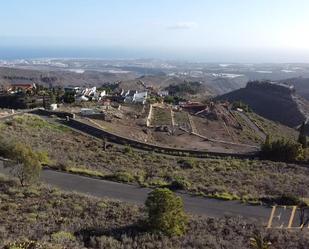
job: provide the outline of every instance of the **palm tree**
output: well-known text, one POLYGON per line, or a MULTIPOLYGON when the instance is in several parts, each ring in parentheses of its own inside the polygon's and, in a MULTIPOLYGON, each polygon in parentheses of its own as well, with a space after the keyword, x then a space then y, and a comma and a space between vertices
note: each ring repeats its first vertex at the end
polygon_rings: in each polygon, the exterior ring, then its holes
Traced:
POLYGON ((271 244, 272 243, 266 240, 265 239, 261 234, 262 233, 257 232, 256 231, 254 235, 251 239, 250 237, 250 244, 253 249, 270 249, 271 244))

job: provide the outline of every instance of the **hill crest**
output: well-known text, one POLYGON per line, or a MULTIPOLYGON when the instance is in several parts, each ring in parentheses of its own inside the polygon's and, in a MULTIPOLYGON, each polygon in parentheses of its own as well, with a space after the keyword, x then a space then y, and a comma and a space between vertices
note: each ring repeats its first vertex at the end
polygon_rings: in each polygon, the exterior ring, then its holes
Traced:
POLYGON ((298 127, 302 122, 307 120, 309 107, 309 102, 297 95, 294 85, 267 81, 250 81, 245 87, 217 97, 216 100, 226 100, 230 102, 240 101, 248 105, 256 113, 266 118, 283 124, 292 127, 298 127))

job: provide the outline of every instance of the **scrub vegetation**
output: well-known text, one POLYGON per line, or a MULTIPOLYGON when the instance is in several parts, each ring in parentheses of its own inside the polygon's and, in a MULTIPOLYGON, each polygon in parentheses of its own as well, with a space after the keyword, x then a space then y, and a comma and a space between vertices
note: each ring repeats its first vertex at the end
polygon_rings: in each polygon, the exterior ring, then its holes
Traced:
POLYGON ((169 236, 159 232, 155 232, 145 227, 147 219, 147 211, 144 207, 103 199, 59 191, 50 187, 40 186, 21 187, 18 183, 1 177, 0 182, 0 249, 63 249, 67 248, 82 249, 86 248, 99 249, 146 248, 144 249, 159 248, 165 249, 176 248, 247 249, 263 239, 263 243, 271 243, 271 249, 288 249, 293 248, 304 249, 309 247, 308 232, 298 230, 292 231, 273 229, 267 230, 254 221, 227 217, 219 219, 193 216, 189 216, 185 233, 180 236, 175 235, 169 236))
POLYGON ((298 164, 278 162, 253 160, 241 160, 229 158, 221 159, 199 159, 187 157, 176 157, 148 152, 137 151, 128 146, 123 147, 111 144, 104 146, 102 141, 78 133, 56 123, 47 121, 39 117, 31 115, 24 115, 19 117, 15 117, 3 123, 1 127, 2 140, 17 141, 27 144, 35 151, 43 151, 49 158, 48 166, 57 169, 104 179, 135 184, 147 187, 166 187, 171 189, 184 191, 194 194, 227 200, 237 199, 247 202, 258 203, 262 200, 280 198, 284 195, 302 198, 309 197, 309 168, 298 164))

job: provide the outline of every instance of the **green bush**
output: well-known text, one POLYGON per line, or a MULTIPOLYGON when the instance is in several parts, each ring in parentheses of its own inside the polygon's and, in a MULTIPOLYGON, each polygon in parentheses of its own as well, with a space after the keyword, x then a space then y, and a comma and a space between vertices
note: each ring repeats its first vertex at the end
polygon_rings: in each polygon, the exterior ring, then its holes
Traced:
POLYGON ((74 93, 66 92, 63 97, 63 101, 66 103, 69 103, 70 104, 75 102, 75 97, 74 93))
POLYGON ((177 190, 184 190, 188 189, 191 185, 191 183, 185 179, 180 177, 175 177, 175 178, 170 185, 170 189, 177 190))
POLYGON ((180 96, 188 94, 194 95, 199 93, 202 89, 202 84, 199 82, 189 82, 185 81, 185 82, 178 84, 172 84, 165 88, 167 90, 168 90, 171 95, 176 96, 180 96))
POLYGON ((217 199, 229 201, 232 200, 237 200, 241 199, 237 196, 233 194, 227 192, 223 192, 219 193, 217 192, 213 194, 208 196, 209 197, 217 199))
POLYGON ((189 159, 182 159, 178 160, 178 164, 179 164, 181 168, 186 169, 191 169, 197 167, 198 163, 196 159, 192 158, 187 158, 189 159))
POLYGON ((108 180, 112 180, 120 182, 124 182, 126 183, 133 182, 134 180, 134 178, 130 173, 126 172, 117 172, 117 173, 104 177, 108 180))
POLYGON ((13 143, 7 139, 3 137, 0 137, 0 156, 6 158, 10 158, 11 155, 12 157, 11 153, 13 149, 13 143))
POLYGON ((255 235, 251 238, 250 239, 250 245, 252 249, 269 249, 272 247, 269 247, 273 244, 265 238, 260 232, 255 231, 254 234, 255 235))
POLYGON ((75 241, 76 239, 73 234, 69 233, 71 232, 60 231, 59 232, 53 233, 51 236, 52 240, 57 243, 62 243, 68 241, 75 241))
POLYGON ((304 121, 300 128, 299 133, 298 141, 302 146, 303 148, 307 148, 308 143, 307 145, 306 127, 306 123, 304 121))
POLYGON ((12 168, 13 173, 19 180, 22 186, 29 184, 35 183, 38 179, 40 175, 41 171, 42 163, 49 161, 48 156, 44 154, 33 151, 31 147, 25 144, 17 143, 10 147, 10 151, 7 151, 7 157, 12 160, 5 163, 12 168))
POLYGON ((174 194, 171 190, 165 188, 161 189, 160 188, 153 191, 149 194, 145 204, 148 212, 148 224, 150 228, 154 231, 158 231, 162 232, 167 235, 171 236, 176 235, 182 235, 185 233, 187 222, 187 217, 185 213, 182 199, 174 194))
POLYGON ((126 145, 124 149, 124 153, 128 154, 132 154, 133 152, 133 150, 130 145, 126 145))
POLYGON ((39 162, 40 160, 41 165, 47 165, 51 163, 49 162, 51 162, 49 157, 48 152, 44 151, 40 151, 36 152, 39 162))
POLYGON ((169 185, 169 183, 162 179, 158 178, 155 178, 153 179, 148 182, 150 186, 153 186, 161 188, 168 187, 169 185))
POLYGON ((168 104, 172 104, 176 105, 177 104, 181 101, 185 101, 185 99, 178 96, 167 96, 165 97, 164 98, 164 102, 168 104))
POLYGON ((92 170, 85 168, 71 167, 66 168, 62 169, 64 170, 71 173, 75 174, 79 174, 92 177, 96 177, 103 178, 105 175, 102 173, 98 171, 92 170))
POLYGON ((297 196, 296 196, 289 194, 284 194, 282 195, 277 197, 261 198, 261 200, 265 203, 272 205, 275 204, 280 205, 293 206, 295 205, 300 206, 304 204, 304 202, 297 196))
POLYGON ((0 140, 0 156, 11 159, 5 162, 5 166, 12 167, 12 172, 19 180, 22 185, 29 184, 33 183, 37 181, 40 175, 42 165, 46 165, 50 163, 48 152, 44 151, 36 151, 32 150, 31 146, 18 142, 16 142, 5 139, 2 137, 0 140))
POLYGON ((304 157, 304 150, 301 144, 296 142, 283 139, 280 139, 275 141, 271 141, 270 137, 268 135, 264 143, 261 148, 261 154, 262 158, 267 159, 281 161, 287 161, 287 162, 291 161, 302 160, 304 157))
POLYGON ((251 108, 246 104, 241 101, 235 101, 237 102, 233 102, 232 107, 233 109, 237 109, 238 108, 242 109, 246 112, 252 112, 251 108))
POLYGON ((33 249, 41 247, 39 246, 41 245, 34 241, 26 241, 22 242, 14 242, 9 244, 4 247, 4 249, 33 249))

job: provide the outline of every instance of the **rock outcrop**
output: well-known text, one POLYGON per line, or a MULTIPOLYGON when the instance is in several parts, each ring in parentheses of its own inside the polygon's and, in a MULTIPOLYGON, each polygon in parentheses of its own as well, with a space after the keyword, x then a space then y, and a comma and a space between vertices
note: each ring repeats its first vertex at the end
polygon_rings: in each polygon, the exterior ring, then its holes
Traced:
POLYGON ((248 105, 256 113, 266 118, 283 124, 292 127, 296 127, 306 120, 307 118, 309 103, 296 94, 294 86, 280 83, 265 81, 253 81, 248 83, 246 87, 217 97, 216 100, 226 100, 230 102, 240 101, 248 105))

